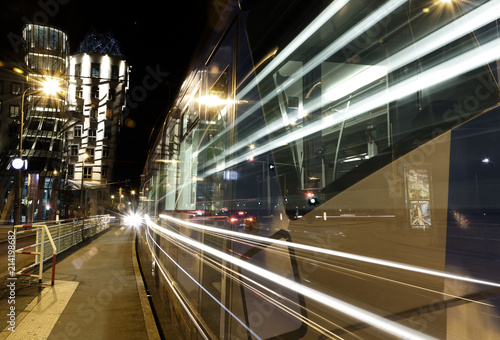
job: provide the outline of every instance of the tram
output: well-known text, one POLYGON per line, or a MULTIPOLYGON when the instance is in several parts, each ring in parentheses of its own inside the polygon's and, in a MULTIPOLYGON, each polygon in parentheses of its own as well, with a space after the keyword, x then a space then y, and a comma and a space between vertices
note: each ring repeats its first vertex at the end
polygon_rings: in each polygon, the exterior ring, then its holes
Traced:
POLYGON ((500 231, 500 132, 498 61, 500 57, 500 1, 401 1, 336 0, 330 1, 282 0, 268 1, 213 2, 214 29, 202 44, 150 151, 142 177, 141 212, 147 216, 138 230, 137 246, 140 263, 156 316, 165 338, 198 339, 424 339, 491 338, 500 337, 500 231))

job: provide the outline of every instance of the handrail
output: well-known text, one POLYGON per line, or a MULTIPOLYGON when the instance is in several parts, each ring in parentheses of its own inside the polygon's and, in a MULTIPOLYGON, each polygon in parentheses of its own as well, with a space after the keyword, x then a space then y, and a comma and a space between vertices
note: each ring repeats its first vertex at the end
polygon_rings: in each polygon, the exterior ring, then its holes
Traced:
MULTIPOLYGON (((52 253, 52 270, 51 285, 54 285, 55 277, 55 269, 56 261, 57 249, 51 235, 49 230, 46 224, 25 224, 23 225, 15 225, 14 228, 36 228, 42 230, 42 235, 40 245, 40 249, 34 252, 23 251, 28 247, 21 248, 14 251, 15 253, 24 254, 29 254, 33 255, 40 256, 38 263, 39 263, 39 275, 27 274, 23 274, 22 270, 15 274, 21 275, 38 277, 40 282, 42 281, 44 256, 44 237, 45 233, 46 233, 53 249, 52 253)), ((37 242, 39 238, 37 229, 37 242)), ((38 249, 38 241, 37 243, 37 247, 38 249)))
POLYGON ((36 256, 35 263, 21 269, 16 275, 39 277, 39 283, 42 283, 43 267, 43 262, 49 258, 44 258, 45 254, 45 235, 46 233, 52 248, 52 277, 51 284, 54 285, 56 260, 56 255, 68 249, 84 240, 84 233, 88 236, 95 235, 109 227, 109 215, 99 215, 90 217, 88 226, 83 227, 81 220, 76 219, 72 219, 71 222, 53 224, 49 225, 49 223, 43 224, 36 223, 19 225, 14 225, 14 232, 15 240, 21 234, 28 232, 28 230, 18 230, 21 229, 36 229, 36 243, 29 246, 24 246, 23 248, 15 249, 14 252, 20 254, 30 254, 36 256), (28 274, 25 272, 35 267, 39 264, 39 274, 28 274), (36 251, 26 251, 30 248, 36 247, 36 251), (82 233, 81 237, 78 233, 82 233))
POLYGON ((51 285, 54 285, 55 275, 56 257, 57 253, 57 249, 51 235, 47 225, 43 225, 48 236, 53 249, 53 255, 52 270, 51 285))

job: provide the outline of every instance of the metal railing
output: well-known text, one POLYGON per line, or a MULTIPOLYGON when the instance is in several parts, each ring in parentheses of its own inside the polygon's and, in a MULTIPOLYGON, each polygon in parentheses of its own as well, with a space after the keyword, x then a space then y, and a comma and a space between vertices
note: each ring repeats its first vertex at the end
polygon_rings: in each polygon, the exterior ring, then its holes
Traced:
POLYGON ((35 277, 39 278, 39 283, 42 283, 43 267, 43 263, 52 257, 52 285, 54 284, 56 255, 61 253, 86 239, 99 233, 105 230, 109 227, 110 219, 110 215, 98 215, 84 219, 64 220, 52 225, 42 224, 34 224, 14 225, 15 242, 17 242, 18 235, 29 233, 34 229, 36 230, 36 239, 35 244, 29 245, 15 250, 15 253, 35 255, 35 262, 17 272, 16 275, 35 277), (38 274, 28 274, 34 268, 38 266, 38 274))

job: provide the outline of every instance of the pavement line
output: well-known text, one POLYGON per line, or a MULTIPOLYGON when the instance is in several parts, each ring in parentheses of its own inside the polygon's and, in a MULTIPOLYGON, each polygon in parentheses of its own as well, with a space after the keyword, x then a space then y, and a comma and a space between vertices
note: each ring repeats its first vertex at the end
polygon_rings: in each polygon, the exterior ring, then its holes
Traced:
MULTIPOLYGON (((10 340, 22 339, 20 340, 31 339, 38 339, 43 340, 47 339, 56 323, 66 306, 77 287, 79 283, 74 281, 64 281, 56 280, 54 285, 49 288, 45 289, 40 299, 36 298, 26 307, 25 311, 27 314, 23 316, 22 320, 16 325, 15 332, 6 331, 10 333, 4 338, 10 340)), ((1 335, 5 335, 5 331, 1 335)), ((19 319, 22 318, 20 314, 19 319)))
POLYGON ((158 330, 153 314, 147 294, 140 269, 138 264, 136 250, 135 242, 136 238, 136 233, 134 233, 134 237, 132 241, 132 253, 133 265, 138 291, 143 313, 146 328, 148 336, 148 340, 161 340, 158 330))

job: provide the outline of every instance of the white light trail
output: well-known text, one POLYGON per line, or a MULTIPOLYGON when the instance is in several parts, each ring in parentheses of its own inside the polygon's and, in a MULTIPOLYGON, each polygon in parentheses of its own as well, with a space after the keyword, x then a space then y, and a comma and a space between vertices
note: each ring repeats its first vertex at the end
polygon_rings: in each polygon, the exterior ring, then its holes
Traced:
POLYGON ((269 271, 254 265, 208 246, 199 242, 160 227, 148 219, 148 226, 156 230, 157 233, 163 234, 176 239, 184 243, 208 253, 230 263, 250 271, 255 274, 307 297, 326 306, 377 328, 398 337, 406 339, 434 339, 434 338, 414 330, 391 321, 372 313, 338 299, 332 297, 269 271))
MULTIPOLYGON (((212 294, 202 285, 194 278, 181 266, 161 247, 156 241, 152 238, 148 227, 147 231, 149 237, 160 251, 178 268, 190 279, 218 304, 230 315, 240 324, 246 329, 255 337, 258 339, 262 339, 252 330, 241 320, 224 305, 212 294)), ((150 248, 150 252, 155 256, 157 263, 159 263, 156 257, 154 252, 150 248)), ((167 277, 164 278, 168 281, 167 277)))
MULTIPOLYGON (((257 156, 273 150, 276 146, 288 144, 317 132, 318 132, 381 106, 405 97, 409 95, 444 82, 489 63, 500 59, 500 39, 497 38, 479 47, 477 47, 454 58, 446 61, 417 75, 387 89, 371 96, 355 104, 351 105, 349 111, 338 112, 334 115, 329 116, 325 119, 320 120, 300 129, 294 130, 293 134, 289 134, 281 137, 260 147, 235 158, 225 164, 226 169, 234 166, 247 160, 249 156, 257 156)), ((205 173, 205 176, 212 175, 220 170, 212 168, 205 173)), ((307 107, 307 112, 322 104, 315 101, 315 103, 307 107)))
MULTIPOLYGON (((407 1, 408 0, 391 0, 376 10, 367 17, 358 23, 347 32, 333 42, 321 52, 319 53, 295 74, 291 75, 287 82, 261 100, 237 118, 234 124, 237 124, 245 119, 280 93, 300 79, 309 72, 326 59, 343 48, 350 42, 357 38, 364 32, 381 20, 407 1)), ((330 7, 315 20, 291 43, 261 72, 243 89, 236 95, 236 101, 242 100, 243 97, 277 67, 327 21, 337 13, 348 1, 334 1, 330 7)), ((208 147, 219 138, 227 133, 233 126, 229 126, 208 143, 198 150, 199 153, 208 147)))
MULTIPOLYGON (((206 263, 223 274, 228 278, 239 284, 247 289, 251 290, 255 294, 259 295, 278 308, 296 318, 307 324, 318 332, 329 337, 334 338, 342 339, 341 337, 333 333, 323 326, 302 315, 278 300, 285 300, 290 304, 299 308, 303 308, 298 303, 287 298, 279 294, 275 291, 264 285, 255 281, 248 277, 226 266, 223 266, 224 270, 223 272, 222 267, 217 268, 211 261, 206 263), (275 298, 271 297, 272 294, 275 298)), ((314 314, 316 317, 333 326, 333 328, 341 329, 345 332, 350 332, 340 325, 333 322, 310 310, 306 310, 308 314, 314 314)), ((169 237, 167 240, 181 249, 193 255, 192 248, 185 246, 179 241, 169 237)), ((176 231, 172 226, 167 224, 171 229, 176 231)), ((245 324, 245 328, 246 328, 253 333, 245 324)), ((184 234, 180 233, 184 236, 189 237, 184 234)), ((192 278, 188 273, 187 275, 192 279, 192 278)), ((200 285, 197 281, 196 285, 200 285)), ((157 243, 152 239, 156 245, 157 243)), ((165 253, 163 249, 160 250, 165 253)), ((166 254, 169 258, 170 256, 166 254)))
MULTIPOLYGON (((195 317, 191 310, 184 302, 184 301, 179 294, 176 287, 174 287, 173 281, 162 265, 158 265, 158 267, 163 276, 164 276, 165 280, 181 305, 184 309, 198 330, 205 340, 209 340, 208 336, 206 335, 204 330, 201 328, 200 323, 195 317)), ((147 241, 147 245, 151 254, 155 260, 155 263, 160 263, 155 253, 147 241)), ((147 216, 145 217, 149 220, 147 216)))
POLYGON ((290 56, 298 48, 315 33, 329 20, 350 2, 350 0, 338 0, 333 2, 310 24, 288 45, 253 79, 247 86, 239 92, 236 98, 238 100, 242 100, 245 95, 251 90, 256 87, 260 81, 261 81, 290 56))
POLYGON ((158 217, 178 223, 185 226, 227 235, 234 237, 252 240, 264 243, 272 243, 291 247, 297 249, 307 250, 316 253, 320 253, 337 257, 384 266, 424 274, 456 280, 490 286, 496 287, 500 287, 500 283, 498 283, 470 278, 429 269, 411 265, 354 254, 348 253, 297 243, 273 239, 256 235, 240 233, 235 231, 206 226, 187 221, 184 221, 161 213, 158 217))
MULTIPOLYGON (((430 53, 500 18, 500 2, 489 2, 457 19, 375 65, 369 67, 355 75, 341 81, 323 95, 321 100, 312 105, 307 106, 307 110, 311 112, 340 98, 351 94, 362 87, 383 77, 389 73, 430 53)), ((268 124, 265 129, 261 129, 233 146, 230 152, 234 153, 254 141, 264 137, 271 133, 283 128, 282 120, 277 120, 268 124)), ((289 80, 288 85, 294 83, 307 72, 321 64, 327 58, 339 50, 339 46, 333 43, 307 63, 302 71, 289 80)), ((287 87, 281 87, 269 95, 253 107, 237 120, 243 119, 284 90, 287 87)), ((381 13, 377 16, 366 18, 369 24, 381 19, 381 13)), ((351 36, 353 32, 358 32, 360 28, 356 27, 346 35, 351 36)), ((229 151, 226 151, 222 156, 227 156, 229 151)), ((208 162, 205 166, 209 166, 214 162, 208 162)), ((209 145, 207 145, 198 151, 201 151, 209 145)), ((216 141, 217 137, 210 142, 216 141)), ((361 27, 366 27, 365 23, 361 27)))

